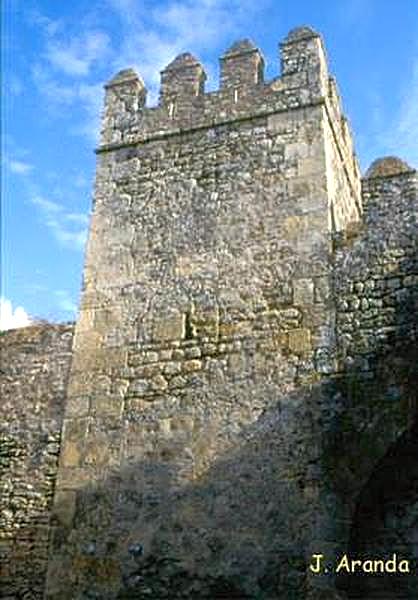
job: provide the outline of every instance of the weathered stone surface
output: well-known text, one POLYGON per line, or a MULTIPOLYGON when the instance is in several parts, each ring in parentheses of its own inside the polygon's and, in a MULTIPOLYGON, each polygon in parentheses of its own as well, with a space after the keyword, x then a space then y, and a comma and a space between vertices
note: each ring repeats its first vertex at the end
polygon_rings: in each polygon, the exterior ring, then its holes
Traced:
MULTIPOLYGON (((219 593, 242 595, 282 593, 288 587, 303 595, 310 585, 289 562, 289 547, 298 565, 316 527, 315 507, 297 496, 313 452, 298 425, 310 420, 306 389, 334 368, 329 301, 333 266, 332 229, 342 229, 348 221, 361 219, 357 166, 348 140, 341 144, 332 132, 342 126, 338 97, 332 95, 321 37, 306 31, 291 36, 282 44, 282 80, 264 83, 262 55, 248 39, 233 45, 221 59, 221 90, 205 95, 203 69, 189 53, 179 56, 163 71, 160 107, 132 109, 138 100, 139 84, 130 76, 117 98, 107 89, 96 188, 96 199, 88 257, 72 379, 86 381, 80 395, 89 397, 89 452, 80 438, 70 440, 64 429, 61 488, 76 492, 78 500, 71 530, 58 526, 52 555, 48 597, 65 596, 70 586, 75 597, 95 590, 102 598, 131 593, 178 597, 215 597, 219 593), (81 559, 86 538, 113 540, 114 548, 105 555, 121 566, 121 574, 105 586, 81 559), (127 382, 117 398, 126 402, 120 413, 109 415, 108 430, 99 427, 96 398, 100 384, 100 402, 112 406, 115 392, 107 379, 127 382), (124 509, 108 483, 115 461, 100 452, 108 435, 109 449, 119 443, 118 489, 130 500, 124 509), (90 472, 108 528, 98 533, 98 520, 86 490, 78 484, 90 472), (144 549, 144 563, 136 570, 124 559, 129 536, 136 536, 144 549), (277 513, 275 503, 286 507, 291 496, 289 511, 306 515, 295 546, 292 516, 277 513), (78 579, 73 585, 59 567, 71 555, 78 579), (128 348, 125 365, 105 356, 119 348, 128 348), (132 464, 141 475, 131 487, 129 481, 132 464), (299 455, 302 444, 307 454, 292 465, 291 454, 299 455), (158 575, 152 572, 162 559, 168 566, 158 575), (334 222, 328 217, 332 205, 338 213, 334 222), (290 412, 284 422, 278 417, 287 406, 290 412), (72 485, 67 470, 80 471, 80 479, 74 472, 72 485)), ((69 406, 77 406, 78 385, 70 383, 69 406)))
MULTIPOLYGON (((340 578, 332 569, 317 576, 308 569, 313 553, 323 552, 332 565, 344 551, 387 553, 396 537, 401 551, 416 560, 416 462, 413 458, 416 429, 418 273, 417 175, 399 161, 378 161, 362 182, 335 80, 329 76, 321 37, 309 28, 297 28, 281 44, 282 77, 265 83, 261 53, 248 39, 234 44, 221 60, 221 90, 204 94, 204 70, 193 56, 183 53, 163 71, 160 106, 146 108, 144 83, 131 70, 120 72, 107 86, 96 182, 96 198, 85 270, 81 312, 77 325, 65 414, 57 416, 57 427, 63 422, 60 463, 51 522, 45 522, 44 533, 51 536, 46 598, 56 600, 144 598, 189 600, 223 598, 274 600, 314 600, 356 597, 394 600, 397 585, 408 600, 418 597, 417 579, 364 578, 358 597, 359 578, 340 578)), ((26 515, 26 505, 15 515, 13 501, 4 512, 5 532, 26 515)), ((26 565, 31 561, 30 547, 23 540, 19 549, 26 565)), ((12 372, 7 393, 19 388, 12 372)), ((62 357, 57 351, 51 378, 62 357)), ((6 442, 5 469, 11 470, 6 442)), ((42 568, 34 587, 41 590, 42 568)), ((50 483, 55 480, 55 462, 50 471, 50 483)), ((44 417, 36 412, 30 426, 44 417)), ((14 423, 7 421, 8 441, 14 423)), ((61 448, 55 439, 54 457, 61 448)))
POLYGON ((60 436, 64 408, 65 392, 70 365, 73 330, 73 325, 41 325, 0 333, 0 552, 0 596, 6 598, 42 598, 45 583, 50 514, 60 448, 60 436))
POLYGON ((397 157, 390 156, 388 157, 380 158, 373 162, 367 171, 365 177, 368 178, 385 177, 389 176, 398 175, 405 173, 411 172, 413 170, 408 164, 397 157))

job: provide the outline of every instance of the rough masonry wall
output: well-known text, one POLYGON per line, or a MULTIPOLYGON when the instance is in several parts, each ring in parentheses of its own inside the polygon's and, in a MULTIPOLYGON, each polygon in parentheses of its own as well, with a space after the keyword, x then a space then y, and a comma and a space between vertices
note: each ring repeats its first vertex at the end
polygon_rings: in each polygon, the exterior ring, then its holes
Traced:
POLYGON ((48 537, 51 544, 45 597, 58 600, 136 598, 302 600, 353 598, 388 600, 417 597, 418 577, 342 577, 309 575, 312 553, 323 552, 331 563, 342 555, 390 556, 396 551, 406 556, 418 573, 418 501, 417 444, 418 185, 416 172, 397 159, 377 160, 360 186, 359 172, 334 80, 329 78, 321 39, 307 27, 292 31, 281 46, 282 76, 264 83, 262 54, 248 39, 235 43, 221 59, 221 90, 205 95, 203 67, 188 53, 178 56, 163 72, 159 107, 146 108, 146 90, 140 78, 128 69, 108 83, 80 317, 76 327, 71 370, 72 326, 33 327, 0 336, 2 419, 0 427, 1 520, 0 524, 1 598, 43 598, 48 537), (59 453, 60 459, 52 519, 49 515, 59 453), (65 391, 67 396, 60 451, 60 437, 65 391))
POLYGON ((6 599, 42 599, 45 582, 50 511, 57 469, 67 376, 69 371, 73 330, 73 325, 41 325, 0 333, 0 396, 1 400, 0 451, 0 597, 6 599))
POLYGON ((351 533, 348 547, 351 554, 369 557, 391 557, 394 552, 411 560, 412 575, 407 576, 367 577, 363 574, 349 581, 351 593, 366 597, 373 592, 382 599, 411 598, 417 596, 418 582, 416 572, 418 549, 416 542, 418 531, 416 469, 418 364, 417 336, 418 332, 418 181, 416 173, 395 158, 376 162, 363 184, 364 225, 362 230, 341 236, 336 258, 335 289, 337 304, 337 332, 340 380, 336 382, 339 395, 338 419, 329 437, 329 473, 334 475, 334 482, 351 521, 351 533))
POLYGON ((343 231, 359 222, 362 216, 360 172, 353 147, 352 136, 346 119, 341 111, 341 102, 335 80, 330 77, 328 87, 328 99, 326 106, 328 117, 325 122, 327 176, 329 200, 329 231, 343 231))
POLYGON ((334 313, 330 308, 331 240, 329 226, 329 182, 327 178, 325 124, 330 114, 326 107, 329 82, 321 43, 317 35, 305 30, 289 37, 282 49, 283 79, 267 85, 262 81, 257 51, 246 42, 233 47, 232 56, 254 70, 254 78, 238 67, 238 80, 228 74, 219 93, 201 96, 201 72, 190 55, 181 55, 165 71, 162 104, 158 109, 146 109, 141 81, 126 71, 109 84, 97 176, 94 213, 88 246, 81 314, 77 325, 55 505, 56 523, 51 551, 47 596, 51 598, 126 598, 130 597, 213 598, 222 592, 241 597, 308 597, 306 560, 320 539, 319 514, 318 398, 316 383, 333 368, 334 313), (188 101, 180 94, 182 80, 188 91, 188 101))

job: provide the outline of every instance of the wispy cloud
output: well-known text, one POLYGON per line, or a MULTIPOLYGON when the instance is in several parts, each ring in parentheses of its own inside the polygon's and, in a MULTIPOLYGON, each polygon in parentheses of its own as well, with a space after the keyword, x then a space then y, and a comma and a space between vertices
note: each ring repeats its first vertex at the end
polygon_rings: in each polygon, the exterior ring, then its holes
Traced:
POLYGON ((76 188, 86 188, 91 184, 85 175, 81 173, 77 173, 74 177, 73 179, 73 183, 76 188))
POLYGON ((10 171, 16 174, 21 175, 28 175, 33 169, 33 165, 30 164, 26 162, 19 160, 17 160, 9 159, 6 163, 10 171))
POLYGON ((101 31, 89 31, 76 38, 72 38, 69 40, 53 39, 47 40, 46 57, 50 64, 57 70, 71 76, 84 76, 88 75, 92 66, 95 62, 104 60, 110 51, 108 35, 101 31))
POLYGON ((393 154, 408 162, 414 168, 418 168, 418 51, 412 63, 412 68, 410 72, 406 77, 404 83, 399 95, 399 109, 395 111, 391 118, 387 118, 378 131, 374 146, 380 150, 379 154, 393 154))
POLYGON ((32 65, 32 77, 38 91, 47 101, 47 108, 52 116, 61 119, 63 107, 76 108, 75 114, 80 123, 70 127, 70 133, 87 136, 92 143, 96 143, 99 127, 100 111, 103 93, 102 81, 97 81, 97 73, 92 74, 93 66, 99 74, 112 58, 114 52, 111 47, 109 34, 97 27, 88 29, 79 34, 67 29, 62 22, 53 21, 40 13, 33 13, 30 18, 30 22, 39 29, 43 38, 44 49, 40 53, 39 60, 32 65))
POLYGON ((85 180, 82 173, 77 174, 78 179, 72 188, 69 181, 64 188, 61 181, 55 173, 46 174, 47 193, 43 190, 39 182, 39 174, 27 158, 28 153, 26 149, 17 145, 10 135, 4 142, 5 151, 4 162, 8 170, 20 176, 21 190, 26 201, 36 208, 40 222, 49 229, 59 244, 77 251, 84 249, 87 234, 89 218, 88 214, 74 210, 74 203, 80 194, 80 186, 85 180))
POLYGON ((38 64, 33 67, 32 74, 34 82, 38 90, 48 101, 48 107, 50 112, 55 116, 61 117, 63 108, 77 107, 81 112, 81 121, 70 129, 70 133, 86 136, 91 144, 97 143, 97 135, 99 130, 100 114, 102 103, 103 90, 102 83, 91 83, 74 81, 66 82, 56 78, 49 68, 38 64))
POLYGON ((0 331, 24 327, 30 325, 32 321, 24 308, 20 306, 13 308, 12 302, 6 298, 0 297, 0 331))
MULTIPOLYGON (((231 37, 238 34, 245 23, 250 23, 254 15, 264 9, 269 0, 261 0, 257 3, 234 0, 172 1, 145 12, 142 5, 128 0, 107 0, 108 4, 116 11, 125 29, 122 43, 116 54, 114 62, 115 70, 131 65, 140 72, 149 90, 151 103, 155 102, 158 92, 160 71, 179 53, 187 50, 198 54, 220 48, 226 41, 231 42, 231 37)), ((216 64, 205 64, 205 69, 211 77, 216 70, 216 64)))
POLYGON ((103 100, 103 86, 102 82, 89 84, 85 83, 80 84, 77 89, 77 96, 83 109, 85 117, 81 124, 73 129, 73 133, 85 136, 89 141, 91 143, 95 145, 97 141, 100 123, 100 119, 103 100))
POLYGON ((29 196, 31 203, 39 209, 42 223, 50 230, 58 242, 64 246, 78 250, 83 250, 87 236, 88 218, 86 214, 68 211, 63 205, 37 194, 29 196))
POLYGON ((55 35, 64 29, 64 23, 60 20, 54 20, 43 14, 39 10, 31 9, 25 13, 26 18, 27 22, 40 28, 46 35, 51 37, 55 35))
POLYGON ((77 93, 76 86, 73 82, 69 83, 64 83, 60 80, 56 78, 48 67, 39 63, 32 66, 32 76, 35 84, 40 93, 49 101, 49 108, 55 109, 61 105, 71 105, 77 99, 77 93))
MULTIPOLYGON (((113 17, 117 15, 121 29, 121 38, 111 37, 107 22, 101 20, 102 5, 96 5, 96 22, 80 34, 69 36, 63 23, 54 21, 37 13, 31 20, 41 30, 44 37, 44 48, 39 60, 32 68, 33 79, 38 89, 47 100, 55 116, 59 116, 61 106, 76 107, 82 111, 81 122, 72 128, 71 132, 85 136, 96 143, 103 97, 103 82, 121 68, 134 67, 143 77, 149 91, 149 103, 154 105, 158 96, 160 72, 177 54, 186 50, 200 54, 219 49, 250 22, 255 14, 263 10, 270 0, 260 0, 256 3, 245 0, 172 0, 162 5, 153 6, 134 0, 106 0, 105 5, 113 17)), ((214 64, 204 64, 210 79, 218 66, 214 64)))

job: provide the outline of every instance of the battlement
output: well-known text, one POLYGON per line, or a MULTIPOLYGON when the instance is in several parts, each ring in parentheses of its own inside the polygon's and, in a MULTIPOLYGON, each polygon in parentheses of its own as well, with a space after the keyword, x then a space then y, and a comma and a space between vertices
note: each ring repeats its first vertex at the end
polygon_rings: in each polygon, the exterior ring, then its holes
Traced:
POLYGON ((244 39, 236 42, 220 57, 220 85, 217 91, 205 92, 206 75, 203 66, 192 54, 186 52, 178 56, 162 71, 158 106, 146 107, 146 88, 140 76, 130 69, 121 71, 105 86, 106 94, 99 151, 122 145, 130 144, 175 134, 188 129, 209 128, 226 122, 250 118, 327 102, 331 96, 327 61, 322 40, 318 33, 307 27, 301 27, 291 31, 280 45, 281 76, 269 81, 264 81, 264 59, 260 51, 250 39, 244 39))
POLYGON ((204 92, 204 87, 206 75, 202 66, 196 58, 191 53, 183 53, 176 57, 161 73, 160 106, 167 109, 170 117, 174 117, 174 111, 178 102, 190 98, 201 96, 204 92))

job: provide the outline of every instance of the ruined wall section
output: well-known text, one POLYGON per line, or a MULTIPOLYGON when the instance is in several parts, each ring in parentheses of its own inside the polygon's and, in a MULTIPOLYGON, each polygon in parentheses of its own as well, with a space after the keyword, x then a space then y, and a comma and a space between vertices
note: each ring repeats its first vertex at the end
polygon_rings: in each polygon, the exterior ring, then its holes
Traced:
POLYGON ((56 475, 66 386, 70 364, 73 325, 48 326, 40 325, 4 332, 0 335, 0 396, 1 400, 0 449, 0 597, 5 598, 42 598, 45 583, 50 511, 56 475))
POLYGON ((107 88, 103 136, 98 158, 94 214, 88 243, 81 311, 75 334, 74 353, 64 426, 47 597, 65 599, 91 594, 110 599, 124 592, 158 594, 168 587, 173 598, 215 597, 212 586, 222 581, 232 586, 235 571, 245 574, 239 590, 243 598, 265 588, 266 598, 280 576, 284 594, 292 578, 296 593, 304 594, 305 571, 292 570, 289 548, 296 550, 298 565, 318 540, 314 495, 299 495, 317 447, 309 424, 314 407, 305 405, 304 390, 333 369, 334 324, 330 293, 331 246, 325 132, 328 74, 320 37, 307 29, 291 33, 282 47, 282 79, 269 85, 263 83, 261 54, 247 41, 235 44, 223 58, 224 75, 220 92, 202 96, 203 71, 190 54, 179 57, 162 74, 161 106, 155 109, 144 108, 144 89, 139 79, 123 71, 107 88), (294 522, 283 508, 270 522, 265 519, 266 509, 289 504, 289 494, 305 525, 294 532, 294 522), (143 548, 145 564, 140 568, 129 554, 134 547, 143 548), (157 561, 176 566, 151 571, 157 561), (279 417, 282 410, 290 411, 285 423, 279 417), (245 543, 254 533, 258 545, 245 543), (243 472, 251 467, 254 478, 243 472))
POLYGON ((345 450, 340 449, 347 461, 355 462, 357 467, 351 478, 346 468, 334 471, 344 473, 345 483, 351 490, 347 497, 354 498, 388 448, 412 423, 416 415, 418 371, 416 350, 418 329, 417 311, 418 305, 418 180, 416 172, 397 159, 389 158, 375 161, 362 183, 364 212, 363 230, 341 235, 336 255, 335 290, 337 304, 337 335, 339 354, 338 372, 342 374, 341 388, 347 403, 340 425, 344 430, 342 443, 345 450))

